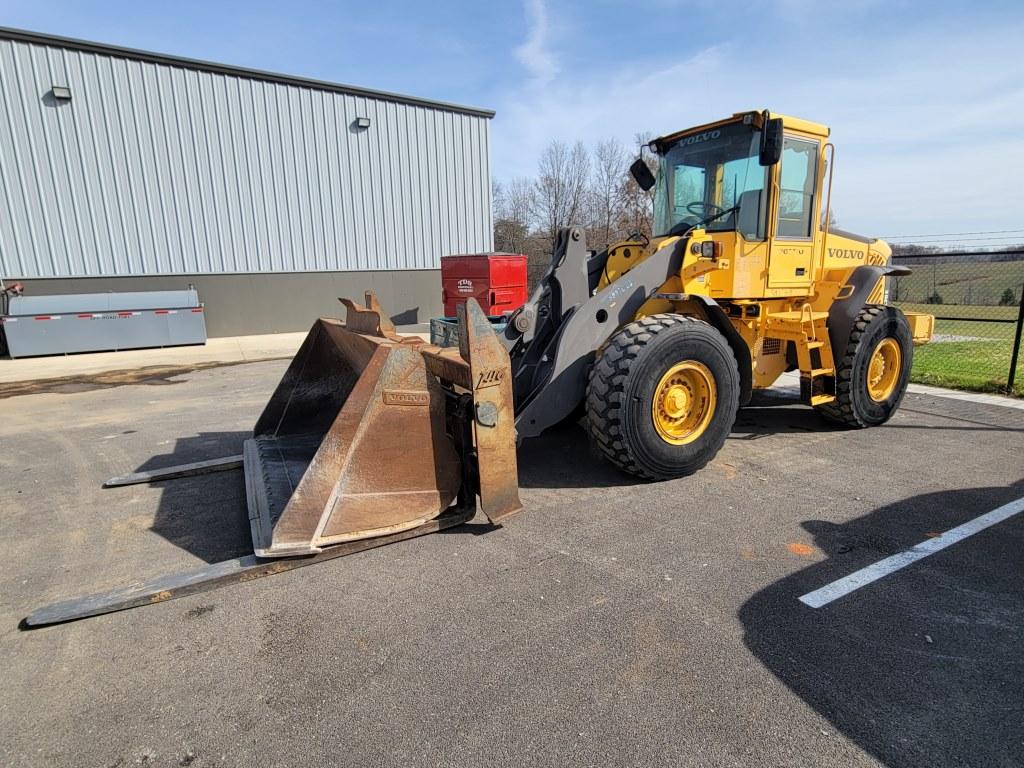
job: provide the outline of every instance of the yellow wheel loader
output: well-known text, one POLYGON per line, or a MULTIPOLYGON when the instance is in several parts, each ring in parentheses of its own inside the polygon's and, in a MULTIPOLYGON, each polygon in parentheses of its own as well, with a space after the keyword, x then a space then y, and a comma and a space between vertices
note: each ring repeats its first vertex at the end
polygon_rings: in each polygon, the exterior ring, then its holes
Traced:
POLYGON ((884 276, 909 271, 889 265, 890 249, 886 243, 830 228, 828 210, 833 148, 824 125, 762 111, 745 113, 656 139, 649 145, 658 162, 656 177, 641 157, 630 169, 640 187, 654 190, 654 238, 637 235, 597 253, 588 249, 582 229, 564 228, 556 240, 549 269, 527 302, 513 313, 500 337, 472 298, 459 310, 459 349, 440 348, 398 333, 370 293, 363 306, 345 299, 347 319, 318 319, 259 419, 241 455, 112 479, 112 487, 244 466, 254 555, 39 609, 23 625, 39 626, 161 601, 233 581, 248 580, 463 523, 480 507, 493 524, 519 511, 516 446, 562 421, 583 414, 598 452, 618 468, 647 480, 684 476, 703 467, 720 449, 753 389, 770 387, 784 371, 799 370, 803 400, 829 420, 855 428, 881 424, 891 417, 905 393, 915 344, 930 340, 934 319, 884 304, 884 276))
POLYGON ((858 428, 884 423, 896 410, 906 390, 915 344, 931 339, 933 317, 906 313, 884 303, 884 276, 910 271, 889 265, 891 250, 886 243, 829 227, 832 148, 825 125, 766 112, 749 112, 656 139, 649 145, 658 162, 656 178, 642 158, 630 170, 643 189, 654 189, 654 238, 637 237, 591 254, 578 228, 561 232, 550 268, 534 295, 511 319, 505 341, 511 355, 518 437, 529 438, 570 415, 583 402, 589 431, 601 454, 624 471, 649 479, 677 477, 698 470, 715 455, 731 429, 738 408, 748 403, 753 389, 770 387, 784 371, 799 370, 803 400, 831 421, 858 428))

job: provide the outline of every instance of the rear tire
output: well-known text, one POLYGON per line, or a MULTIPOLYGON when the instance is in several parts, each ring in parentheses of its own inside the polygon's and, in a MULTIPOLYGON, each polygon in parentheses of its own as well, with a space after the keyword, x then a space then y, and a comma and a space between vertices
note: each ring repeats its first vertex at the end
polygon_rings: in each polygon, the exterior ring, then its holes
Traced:
POLYGON ((861 428, 883 424, 895 413, 906 392, 913 358, 912 334, 905 316, 898 308, 884 305, 865 305, 853 326, 847 347, 836 368, 836 402, 815 407, 823 417, 830 421, 852 427, 861 428))
POLYGON ((586 398, 588 430, 598 451, 621 470, 645 479, 666 479, 688 475, 703 467, 720 449, 734 424, 739 402, 740 383, 736 357, 724 336, 710 324, 693 317, 671 314, 654 314, 623 327, 608 340, 591 369, 586 398))

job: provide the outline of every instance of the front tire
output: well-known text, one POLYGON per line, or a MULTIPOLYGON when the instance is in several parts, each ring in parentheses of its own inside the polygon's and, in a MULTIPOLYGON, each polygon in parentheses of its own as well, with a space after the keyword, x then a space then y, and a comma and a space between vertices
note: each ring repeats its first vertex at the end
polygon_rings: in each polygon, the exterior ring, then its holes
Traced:
POLYGON ((880 425, 888 421, 898 408, 906 392, 913 358, 912 334, 905 316, 898 308, 884 305, 867 305, 861 311, 852 328, 848 345, 836 368, 836 401, 816 408, 829 421, 852 427, 861 428, 880 425))
POLYGON ((711 325, 694 317, 657 313, 626 325, 610 338, 591 369, 586 400, 588 429, 599 452, 621 470, 645 479, 667 479, 691 474, 704 466, 720 450, 736 419, 740 388, 737 361, 725 337, 711 325))

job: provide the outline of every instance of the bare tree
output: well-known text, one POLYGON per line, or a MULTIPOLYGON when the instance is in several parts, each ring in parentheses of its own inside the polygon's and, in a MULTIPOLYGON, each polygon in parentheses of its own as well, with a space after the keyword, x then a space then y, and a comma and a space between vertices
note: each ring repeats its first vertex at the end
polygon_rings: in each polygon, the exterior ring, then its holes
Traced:
POLYGON ((495 233, 495 239, 497 239, 497 231, 498 223, 503 216, 506 208, 505 191, 504 185, 499 180, 492 180, 492 196, 491 200, 492 210, 492 218, 494 223, 495 233))
POLYGON ((608 245, 618 233, 623 204, 622 185, 623 176, 628 166, 628 155, 620 143, 613 138, 598 142, 594 152, 593 174, 589 192, 592 215, 592 238, 596 246, 608 245))
MULTIPOLYGON (((582 143, 568 144, 553 140, 540 156, 537 179, 517 178, 494 186, 494 243, 497 250, 526 254, 529 258, 529 281, 532 288, 548 267, 558 230, 564 226, 579 225, 588 229, 588 242, 595 247, 601 247, 632 231, 651 232, 652 194, 642 191, 629 175, 628 166, 633 155, 615 139, 599 142, 593 153, 593 176, 591 172, 591 156, 582 143)), ((646 143, 650 137, 638 134, 636 138, 638 145, 646 143)))
POLYGON ((588 182, 590 167, 588 152, 580 141, 571 147, 559 141, 553 141, 545 149, 539 162, 539 177, 535 185, 537 218, 543 234, 553 243, 560 228, 577 222, 577 217, 583 213, 583 205, 588 182))
MULTIPOLYGON (((630 231, 638 231, 650 236, 652 232, 653 220, 653 190, 649 191, 642 190, 627 171, 623 176, 620 186, 622 202, 620 225, 623 229, 630 231)), ((635 137, 638 152, 642 152, 642 147, 649 143, 651 137, 649 133, 638 133, 635 137)), ((643 154, 644 160, 651 169, 652 173, 656 172, 655 158, 650 154, 643 154)))
POLYGON ((495 182, 494 207, 495 211, 494 232, 495 246, 496 250, 514 253, 525 252, 526 242, 530 234, 535 203, 535 191, 533 182, 525 178, 516 178, 504 185, 495 182))

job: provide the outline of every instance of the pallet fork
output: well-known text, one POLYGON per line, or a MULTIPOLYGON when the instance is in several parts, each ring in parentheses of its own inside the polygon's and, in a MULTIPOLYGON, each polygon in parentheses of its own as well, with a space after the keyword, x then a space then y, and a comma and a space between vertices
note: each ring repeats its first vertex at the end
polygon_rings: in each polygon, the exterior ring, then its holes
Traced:
POLYGON ((313 326, 238 455, 111 479, 104 486, 111 487, 166 480, 243 467, 254 554, 99 594, 64 601, 38 609, 22 621, 25 627, 43 626, 159 602, 316 563, 458 525, 475 517, 476 500, 492 525, 520 511, 509 355, 476 302, 471 298, 459 312, 459 349, 438 348, 417 337, 399 335, 372 293, 367 293, 365 307, 344 298, 346 322, 322 317, 313 326))

